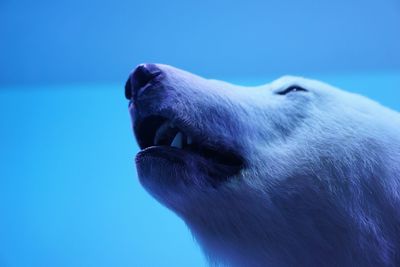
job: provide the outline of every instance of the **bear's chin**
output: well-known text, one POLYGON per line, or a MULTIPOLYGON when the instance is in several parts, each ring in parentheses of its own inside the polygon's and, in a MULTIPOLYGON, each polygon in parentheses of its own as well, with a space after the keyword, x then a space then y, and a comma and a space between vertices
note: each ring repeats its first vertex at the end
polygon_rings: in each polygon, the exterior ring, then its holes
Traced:
POLYGON ((196 196, 196 192, 213 191, 217 190, 220 185, 225 183, 240 172, 243 166, 240 164, 228 164, 219 162, 198 153, 168 146, 151 146, 140 151, 137 155, 135 159, 140 182, 149 193, 162 203, 173 210, 178 211, 186 203, 188 199, 196 196))

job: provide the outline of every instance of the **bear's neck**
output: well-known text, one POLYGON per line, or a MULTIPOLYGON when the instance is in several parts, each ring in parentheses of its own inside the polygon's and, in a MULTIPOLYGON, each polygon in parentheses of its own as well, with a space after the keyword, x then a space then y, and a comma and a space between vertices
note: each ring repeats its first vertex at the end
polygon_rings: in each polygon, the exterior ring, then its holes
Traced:
MULTIPOLYGON (((333 266, 369 266, 374 262, 381 265, 388 261, 389 246, 390 240, 383 239, 384 233, 379 232, 374 224, 377 219, 382 223, 390 222, 390 218, 387 219, 371 212, 387 209, 382 202, 376 202, 379 207, 349 206, 353 201, 343 196, 341 201, 337 201, 330 191, 317 185, 302 186, 298 183, 298 189, 290 191, 289 187, 285 189, 285 193, 279 192, 269 192, 268 198, 264 193, 256 193, 243 195, 237 194, 221 194, 215 198, 208 196, 197 203, 196 207, 186 211, 182 216, 211 262, 221 262, 233 266, 326 266, 327 261, 333 266), (372 223, 365 225, 359 225, 362 217, 372 223)), ((372 188, 378 196, 383 194, 382 189, 377 185, 372 188)), ((372 193, 368 191, 359 194, 372 193)), ((349 198, 355 197, 349 194, 349 198)))

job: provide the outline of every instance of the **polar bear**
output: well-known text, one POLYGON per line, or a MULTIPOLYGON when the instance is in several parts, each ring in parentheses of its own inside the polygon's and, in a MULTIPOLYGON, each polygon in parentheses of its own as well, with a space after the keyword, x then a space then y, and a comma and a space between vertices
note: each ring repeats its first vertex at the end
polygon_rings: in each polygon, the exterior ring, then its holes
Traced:
POLYGON ((211 265, 222 266, 400 266, 400 114, 362 96, 343 91, 318 81, 297 77, 285 76, 263 86, 243 87, 216 80, 209 80, 167 65, 157 64, 141 64, 132 72, 125 86, 125 95, 130 101, 129 107, 135 136, 141 150, 136 157, 138 176, 141 183, 150 194, 184 220, 203 250, 211 265))

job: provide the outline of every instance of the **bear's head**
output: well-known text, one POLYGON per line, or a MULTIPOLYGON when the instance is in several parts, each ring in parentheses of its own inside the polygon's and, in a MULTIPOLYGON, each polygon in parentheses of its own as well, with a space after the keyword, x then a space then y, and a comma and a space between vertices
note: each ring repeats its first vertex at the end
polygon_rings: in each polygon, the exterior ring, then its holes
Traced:
POLYGON ((400 264, 399 252, 400 248, 400 114, 364 97, 343 91, 321 82, 297 77, 286 76, 266 85, 255 87, 242 87, 219 81, 206 79, 166 65, 156 64, 142 64, 136 68, 127 81, 125 93, 130 102, 129 108, 136 138, 141 149, 136 158, 137 171, 141 183, 154 197, 181 217, 186 223, 211 261, 240 266, 373 266, 400 264))

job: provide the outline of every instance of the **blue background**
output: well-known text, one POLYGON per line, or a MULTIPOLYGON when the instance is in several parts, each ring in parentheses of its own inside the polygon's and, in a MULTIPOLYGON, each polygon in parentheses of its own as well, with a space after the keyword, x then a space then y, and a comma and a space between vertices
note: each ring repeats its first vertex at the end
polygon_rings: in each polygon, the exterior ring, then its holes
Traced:
POLYGON ((180 1, 133 1, 77 0, 61 1, 39 0, 0 0, 0 83, 8 84, 102 82, 117 82, 126 78, 126 72, 141 62, 157 62, 166 63, 207 76, 262 76, 268 73, 278 74, 312 72, 368 70, 384 69, 400 69, 400 0, 372 0, 271 0, 237 1, 224 0, 180 1))
POLYGON ((182 221, 150 197, 138 184, 133 159, 138 149, 132 135, 126 101, 123 97, 123 85, 131 68, 142 62, 160 62, 180 67, 204 76, 250 85, 267 82, 282 74, 295 74, 320 79, 346 89, 366 95, 396 110, 400 110, 400 2, 396 0, 376 1, 369 0, 305 1, 276 0, 268 1, 86 1, 23 1, 0 0, 0 9, 0 266, 137 266, 141 267, 186 266, 205 266, 205 260, 182 221))

